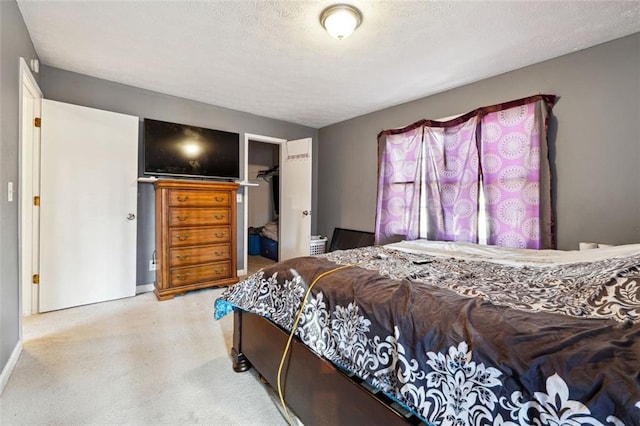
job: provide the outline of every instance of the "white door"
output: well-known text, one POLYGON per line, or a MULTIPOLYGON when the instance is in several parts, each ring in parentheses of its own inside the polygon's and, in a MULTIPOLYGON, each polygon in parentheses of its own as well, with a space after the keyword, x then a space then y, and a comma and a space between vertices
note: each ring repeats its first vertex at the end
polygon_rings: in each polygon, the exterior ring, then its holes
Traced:
POLYGON ((312 138, 299 139, 301 140, 287 141, 281 145, 280 154, 280 178, 279 261, 301 256, 308 256, 310 252, 311 222, 312 168, 312 138))
POLYGON ((130 116, 47 100, 42 101, 41 151, 40 264, 39 311, 43 312, 131 296, 135 295, 137 181, 138 117, 130 116))

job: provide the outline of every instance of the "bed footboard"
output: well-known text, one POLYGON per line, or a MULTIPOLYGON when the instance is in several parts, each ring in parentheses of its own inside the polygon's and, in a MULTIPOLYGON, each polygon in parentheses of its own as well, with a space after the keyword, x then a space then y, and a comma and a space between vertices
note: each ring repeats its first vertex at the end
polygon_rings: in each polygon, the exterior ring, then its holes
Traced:
MULTIPOLYGON (((420 420, 381 393, 371 389, 367 389, 359 379, 350 376, 339 370, 332 364, 316 355, 294 338, 286 364, 286 372, 283 378, 283 390, 287 404, 305 425, 334 425, 347 424, 394 425, 419 424, 420 420)), ((238 372, 247 371, 252 365, 275 389, 277 381, 277 371, 288 336, 283 330, 262 317, 236 309, 234 313, 234 332, 232 353, 234 370, 238 372)))

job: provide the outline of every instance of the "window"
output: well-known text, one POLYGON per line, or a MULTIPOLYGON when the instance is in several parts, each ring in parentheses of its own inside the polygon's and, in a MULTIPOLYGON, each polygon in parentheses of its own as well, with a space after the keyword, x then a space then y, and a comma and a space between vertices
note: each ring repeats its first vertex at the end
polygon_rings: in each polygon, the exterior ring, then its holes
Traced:
POLYGON ((546 124, 555 96, 539 95, 494 106, 481 108, 447 121, 423 120, 406 128, 382 132, 379 136, 379 159, 378 208, 376 219, 376 242, 380 244, 401 237, 407 239, 426 238, 434 240, 459 241, 525 248, 552 248, 550 192, 550 168, 547 155, 546 124))

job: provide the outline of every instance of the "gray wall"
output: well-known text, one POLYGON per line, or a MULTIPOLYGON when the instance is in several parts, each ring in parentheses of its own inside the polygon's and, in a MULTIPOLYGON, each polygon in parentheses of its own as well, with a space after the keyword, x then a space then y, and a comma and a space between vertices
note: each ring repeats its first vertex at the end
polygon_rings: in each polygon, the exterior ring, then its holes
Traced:
POLYGON ((428 97, 319 129, 318 190, 318 232, 329 236, 335 226, 373 232, 375 219, 377 172, 377 135, 381 130, 404 126, 423 118, 438 118, 467 112, 477 107, 490 105, 539 93, 556 94, 559 99, 553 111, 554 120, 550 125, 551 154, 555 169, 556 228, 558 249, 577 249, 579 241, 593 241, 612 244, 640 243, 640 33, 428 97))
MULTIPOLYGON (((314 182, 316 174, 316 167, 318 131, 311 128, 180 98, 99 79, 51 67, 43 66, 41 72, 41 87, 46 98, 73 104, 133 115, 143 118, 150 118, 240 133, 243 147, 245 133, 249 133, 285 139, 314 138, 314 182)), ((149 261, 155 248, 154 223, 154 197, 152 184, 140 183, 138 199, 137 285, 154 283, 156 273, 148 271, 149 261)), ((245 241, 238 239, 238 268, 243 269, 246 260, 243 255, 245 241)), ((244 226, 243 206, 238 204, 238 231, 242 230, 244 226)), ((317 196, 314 188, 313 204, 315 207, 317 196)), ((244 194, 245 188, 239 190, 244 194)))
POLYGON ((0 372, 4 368, 19 339, 20 315, 19 305, 20 301, 20 290, 18 260, 19 247, 18 240, 19 225, 18 214, 19 199, 15 196, 13 202, 7 202, 7 182, 14 182, 14 190, 18 191, 19 172, 19 58, 24 56, 28 60, 37 57, 20 12, 15 1, 0 1, 0 165, 0 322, 0 372))

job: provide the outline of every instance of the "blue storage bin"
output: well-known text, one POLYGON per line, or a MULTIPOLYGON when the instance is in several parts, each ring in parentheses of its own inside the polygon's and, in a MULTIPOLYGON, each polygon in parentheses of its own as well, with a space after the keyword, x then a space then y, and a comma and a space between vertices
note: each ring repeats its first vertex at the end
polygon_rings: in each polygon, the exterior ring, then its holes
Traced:
POLYGON ((254 256, 260 255, 261 245, 261 239, 260 235, 256 234, 250 234, 248 237, 248 254, 254 256))
POLYGON ((268 258, 275 261, 278 261, 278 243, 271 239, 262 236, 261 241, 261 253, 260 251, 261 256, 268 258))

